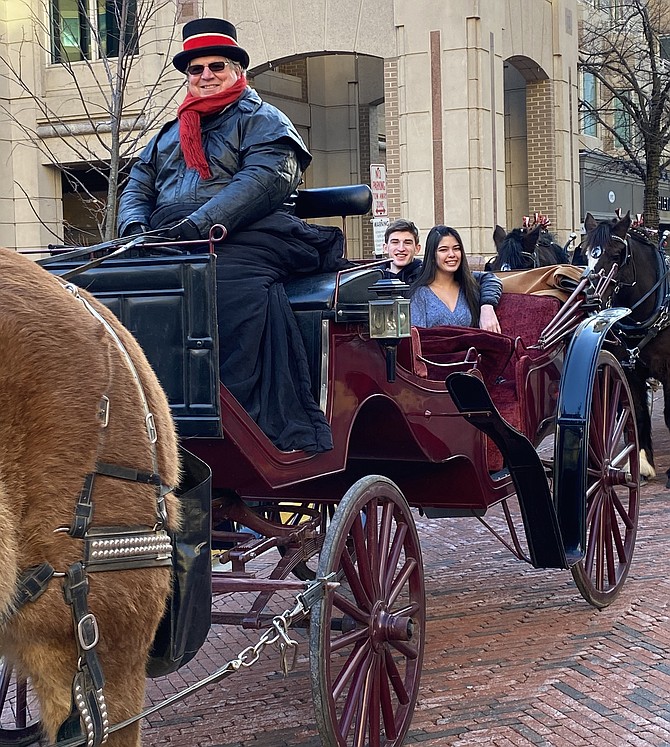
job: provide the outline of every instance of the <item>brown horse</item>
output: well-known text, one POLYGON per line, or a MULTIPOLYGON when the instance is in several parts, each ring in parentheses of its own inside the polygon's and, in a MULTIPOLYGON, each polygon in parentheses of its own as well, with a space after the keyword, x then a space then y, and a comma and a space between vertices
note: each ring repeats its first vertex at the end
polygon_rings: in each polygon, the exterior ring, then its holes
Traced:
MULTIPOLYGON (((83 290, 78 296, 66 288, 66 284, 16 252, 0 250, 0 538, 0 655, 13 662, 22 676, 31 677, 47 737, 52 743, 72 708, 72 685, 80 657, 70 607, 64 600, 62 573, 82 558, 84 542, 69 532, 84 480, 104 463, 158 475, 163 485, 176 486, 179 475, 177 440, 167 400, 138 343, 108 310, 83 290), (57 572, 39 598, 18 607, 21 573, 46 562, 57 572), (153 415, 157 437, 153 439, 145 421, 147 408, 153 415), (82 299, 107 322, 121 343, 86 306, 82 299)), ((170 568, 155 566, 88 573, 88 608, 97 620, 99 643, 95 646, 105 677, 104 695, 111 725, 139 713, 143 707, 146 659, 170 589, 170 568)), ((157 486, 110 476, 98 471, 94 479, 92 528, 154 528, 157 521, 157 486)), ((108 747, 136 747, 141 743, 137 724, 109 735, 108 747)), ((174 528, 178 522, 178 504, 173 494, 167 493, 167 528, 174 528)))

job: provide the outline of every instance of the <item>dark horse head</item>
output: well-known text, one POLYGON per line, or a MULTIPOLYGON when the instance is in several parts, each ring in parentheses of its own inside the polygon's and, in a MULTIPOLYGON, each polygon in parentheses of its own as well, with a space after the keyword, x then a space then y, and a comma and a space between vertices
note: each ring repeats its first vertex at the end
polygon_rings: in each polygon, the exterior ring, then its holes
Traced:
POLYGON ((631 308, 631 314, 622 325, 623 329, 645 326, 652 323, 665 299, 664 280, 667 274, 663 254, 641 229, 631 229, 631 217, 629 211, 625 216, 597 222, 590 213, 586 216, 584 225, 586 234, 579 248, 589 269, 607 273, 616 265, 611 301, 612 305, 631 308))
POLYGON ((496 226, 493 237, 498 252, 495 258, 486 264, 486 269, 492 271, 521 270, 557 264, 570 263, 567 254, 561 246, 554 242, 550 234, 545 230, 541 224, 537 224, 532 230, 517 228, 508 233, 500 225, 496 226))
MULTIPOLYGON (((655 475, 650 416, 647 398, 647 379, 654 378, 663 383, 665 419, 666 425, 670 428, 670 369, 666 363, 670 358, 670 327, 661 325, 668 290, 668 270, 664 253, 640 228, 631 228, 631 218, 628 212, 624 217, 598 222, 588 213, 585 220, 586 234, 579 247, 590 270, 606 274, 613 272, 614 281, 610 295, 605 300, 613 306, 629 308, 632 312, 617 324, 618 336, 623 342, 622 358, 628 360, 626 375, 632 393, 639 437, 641 473, 646 476, 655 475)), ((666 486, 670 488, 670 469, 666 486)))

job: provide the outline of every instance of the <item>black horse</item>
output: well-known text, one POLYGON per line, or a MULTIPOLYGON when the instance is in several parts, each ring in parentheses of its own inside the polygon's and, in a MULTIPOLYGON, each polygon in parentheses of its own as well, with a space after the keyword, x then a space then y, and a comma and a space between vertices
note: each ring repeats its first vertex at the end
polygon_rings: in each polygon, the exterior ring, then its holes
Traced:
POLYGON ((536 267, 570 263, 566 249, 555 242, 550 233, 545 230, 541 224, 537 224, 532 230, 517 228, 508 233, 501 226, 497 225, 492 236, 497 249, 497 255, 486 263, 485 269, 491 271, 522 270, 536 267))
MULTIPOLYGON (((617 325, 616 332, 622 343, 622 358, 633 397, 640 445, 640 473, 647 477, 655 476, 650 414, 647 397, 647 379, 654 378, 662 383, 664 394, 664 417, 666 426, 670 429, 670 320, 668 316, 667 298, 670 287, 668 280, 669 274, 665 252, 641 229, 631 229, 630 212, 623 217, 597 222, 589 212, 585 220, 586 234, 580 246, 591 270, 609 272, 616 263, 617 269, 612 293, 607 302, 614 306, 631 308, 631 313, 617 325)), ((670 471, 668 469, 666 487, 670 487, 670 471)))

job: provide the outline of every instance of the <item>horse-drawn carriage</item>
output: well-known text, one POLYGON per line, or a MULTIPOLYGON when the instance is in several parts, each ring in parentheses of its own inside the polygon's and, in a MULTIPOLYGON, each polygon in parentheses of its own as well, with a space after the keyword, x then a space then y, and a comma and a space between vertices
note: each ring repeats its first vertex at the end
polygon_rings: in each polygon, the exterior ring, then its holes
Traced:
MULTIPOLYGON (((331 424, 335 448, 321 453, 279 452, 219 381, 215 292, 215 242, 177 254, 111 258, 69 278, 107 305, 140 342, 167 393, 181 441, 202 473, 192 484, 209 487, 207 467, 211 470, 211 540, 219 559, 210 580, 213 598, 232 592, 255 592, 254 600, 242 611, 210 610, 208 581, 195 591, 188 628, 197 642, 183 640, 154 672, 167 672, 192 658, 210 623, 262 628, 276 620, 267 607, 277 591, 307 592, 308 598, 288 622, 308 621, 312 684, 317 724, 324 746, 401 745, 410 723, 420 684, 426 621, 420 538, 415 525, 415 511, 434 517, 472 516, 484 521, 488 510, 501 504, 508 521, 509 539, 500 537, 516 556, 536 567, 569 569, 585 600, 605 608, 619 593, 632 561, 639 507, 638 441, 631 395, 619 362, 608 350, 610 329, 627 310, 600 310, 600 295, 611 278, 579 280, 565 303, 552 295, 504 293, 498 311, 503 335, 472 329, 418 329, 411 326, 404 291, 383 280, 379 262, 359 262, 347 270, 295 279, 285 286, 307 350, 314 396, 331 424), (268 578, 258 578, 248 567, 262 554, 274 559, 268 578), (517 496, 525 543, 517 530, 509 503, 517 496)), ((0 683, 0 746, 26 744, 34 737, 22 682, 9 689, 11 667, 5 665, 0 683)), ((326 209, 314 194, 304 194, 303 218, 367 212, 368 202, 358 192, 352 209, 350 189, 326 191, 326 209)), ((201 540, 191 566, 210 569, 210 544, 201 540)), ((80 260, 64 258, 48 267, 53 273, 68 276, 80 260)), ((209 533, 210 516, 195 518, 209 533)))

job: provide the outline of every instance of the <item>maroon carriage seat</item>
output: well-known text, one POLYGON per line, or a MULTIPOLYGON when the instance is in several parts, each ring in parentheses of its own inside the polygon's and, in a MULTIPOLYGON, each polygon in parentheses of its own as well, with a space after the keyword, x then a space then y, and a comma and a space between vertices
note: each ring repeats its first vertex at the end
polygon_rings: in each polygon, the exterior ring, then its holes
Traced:
MULTIPOLYGON (((398 350, 399 362, 418 376, 429 380, 444 381, 451 372, 477 370, 486 384, 493 401, 503 417, 513 426, 532 438, 537 424, 532 422, 528 412, 527 401, 529 381, 533 371, 547 356, 546 352, 530 347, 537 342, 543 330, 559 310, 561 303, 556 297, 505 292, 497 309, 502 335, 477 329, 457 327, 413 328, 411 338, 398 350)), ((487 438, 487 454, 489 469, 494 472, 502 468, 502 457, 496 446, 487 438)))

